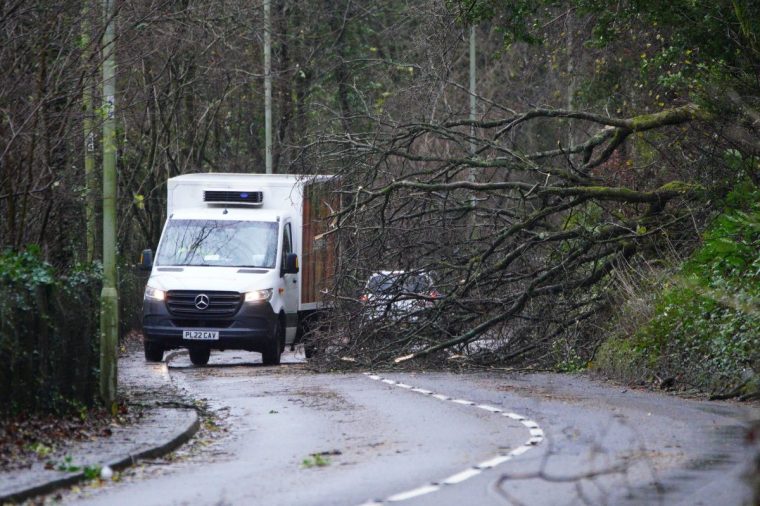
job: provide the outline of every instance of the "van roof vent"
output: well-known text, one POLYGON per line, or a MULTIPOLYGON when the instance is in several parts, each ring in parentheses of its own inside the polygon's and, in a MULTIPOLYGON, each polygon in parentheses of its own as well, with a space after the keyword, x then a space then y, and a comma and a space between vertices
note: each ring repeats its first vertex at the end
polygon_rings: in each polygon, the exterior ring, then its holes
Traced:
POLYGON ((220 190, 204 190, 204 202, 211 204, 233 204, 259 206, 263 204, 263 191, 220 190))

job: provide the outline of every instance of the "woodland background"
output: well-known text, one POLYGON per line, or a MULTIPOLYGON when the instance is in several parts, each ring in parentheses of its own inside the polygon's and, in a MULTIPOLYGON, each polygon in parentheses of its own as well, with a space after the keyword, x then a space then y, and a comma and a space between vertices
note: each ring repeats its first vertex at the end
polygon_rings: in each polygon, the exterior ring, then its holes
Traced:
MULTIPOLYGON (((275 173, 339 174, 343 206, 333 218, 343 260, 331 296, 338 310, 311 333, 324 352, 313 363, 321 368, 362 366, 544 368, 572 371, 590 368, 626 381, 693 389, 719 397, 757 397, 760 368, 760 136, 760 10, 752 0, 691 1, 609 0, 312 1, 274 0, 272 11, 275 173), (366 322, 358 296, 369 273, 383 269, 433 273, 441 298, 415 293, 421 308, 403 322, 366 322), (476 41, 476 116, 470 118, 469 39, 473 27, 476 41)), ((100 122, 107 112, 100 92, 103 30, 107 22, 116 25, 118 156, 118 240, 123 333, 137 325, 143 286, 133 267, 143 247, 155 249, 165 220, 165 180, 189 172, 264 172, 263 11, 259 2, 231 0, 119 0, 113 19, 103 19, 98 3, 79 0, 0 0, 0 302, 0 403, 5 411, 60 409, 93 402, 97 368, 99 264, 100 122), (86 170, 85 154, 93 154, 94 167, 86 170)))

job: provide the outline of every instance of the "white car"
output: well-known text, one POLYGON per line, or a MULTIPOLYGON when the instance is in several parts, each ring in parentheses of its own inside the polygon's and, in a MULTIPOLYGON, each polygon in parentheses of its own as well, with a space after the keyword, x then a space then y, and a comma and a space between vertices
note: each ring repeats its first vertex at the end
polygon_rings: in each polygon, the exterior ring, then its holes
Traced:
POLYGON ((393 321, 416 321, 426 309, 432 308, 434 304, 441 296, 435 288, 431 276, 427 273, 418 273, 402 271, 379 271, 372 274, 368 279, 359 300, 362 304, 362 314, 366 322, 381 319, 389 319, 393 321))

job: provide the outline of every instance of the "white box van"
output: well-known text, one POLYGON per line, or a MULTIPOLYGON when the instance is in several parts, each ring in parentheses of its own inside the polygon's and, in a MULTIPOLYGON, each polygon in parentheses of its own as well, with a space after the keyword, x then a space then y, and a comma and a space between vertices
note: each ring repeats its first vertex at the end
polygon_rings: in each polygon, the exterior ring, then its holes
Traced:
POLYGON ((206 173, 180 176, 168 179, 167 218, 155 257, 150 249, 143 252, 142 267, 151 270, 144 295, 143 312, 144 352, 147 361, 161 361, 166 350, 187 347, 192 362, 197 365, 207 364, 212 349, 240 349, 260 352, 265 365, 279 364, 280 356, 286 345, 293 345, 303 336, 306 324, 323 306, 322 295, 335 271, 337 260, 334 235, 328 232, 330 216, 337 210, 338 196, 332 189, 332 176, 311 176, 206 173))

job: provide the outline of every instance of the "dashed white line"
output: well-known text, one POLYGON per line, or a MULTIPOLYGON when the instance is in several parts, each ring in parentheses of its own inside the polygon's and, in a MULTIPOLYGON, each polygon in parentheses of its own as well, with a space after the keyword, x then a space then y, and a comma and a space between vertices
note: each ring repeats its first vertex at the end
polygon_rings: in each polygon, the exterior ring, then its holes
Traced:
POLYGON ((484 405, 478 405, 475 407, 494 413, 500 413, 503 411, 499 408, 493 407, 494 406, 484 405))
POLYGON ((511 451, 510 451, 509 455, 514 456, 518 456, 523 454, 530 450, 533 445, 525 445, 517 448, 511 451))
POLYGON ((387 502, 399 502, 411 499, 423 495, 434 492, 440 489, 439 485, 429 484, 431 485, 427 485, 391 496, 386 499, 387 502))
POLYGON ((485 404, 480 404, 464 399, 458 399, 392 380, 370 373, 364 373, 368 378, 417 393, 430 396, 442 401, 449 401, 456 404, 474 407, 518 421, 529 430, 531 437, 522 445, 506 453, 501 453, 472 467, 452 475, 440 481, 434 482, 406 491, 398 493, 384 499, 369 501, 362 506, 380 506, 384 504, 404 501, 440 490, 442 487, 455 485, 474 477, 486 470, 491 469, 525 453, 544 440, 544 433, 536 422, 516 413, 508 412, 497 407, 485 404))
POLYGON ((457 484, 462 482, 475 476, 481 473, 483 470, 475 468, 471 468, 466 470, 465 470, 451 476, 442 481, 442 484, 449 485, 457 484))
POLYGON ((492 468, 497 466, 512 459, 514 457, 508 454, 506 455, 500 455, 486 461, 480 463, 475 466, 475 468, 483 470, 492 468))

